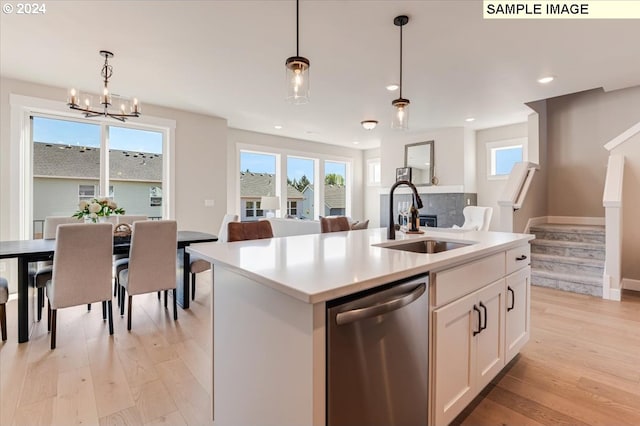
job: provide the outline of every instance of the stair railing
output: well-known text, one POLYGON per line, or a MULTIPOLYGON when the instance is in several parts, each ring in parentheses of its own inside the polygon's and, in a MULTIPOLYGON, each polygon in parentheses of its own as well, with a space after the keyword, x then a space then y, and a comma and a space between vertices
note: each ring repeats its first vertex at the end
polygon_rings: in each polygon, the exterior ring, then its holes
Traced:
POLYGON ((621 300, 621 281, 622 245, 622 204, 624 165, 624 155, 609 155, 603 198, 603 205, 605 209, 605 267, 603 277, 603 298, 611 300, 621 300))
POLYGON ((540 167, 536 164, 531 162, 519 162, 514 165, 508 179, 504 189, 498 201, 500 212, 500 231, 509 232, 513 232, 513 215, 515 211, 521 208, 525 200, 535 172, 540 167))

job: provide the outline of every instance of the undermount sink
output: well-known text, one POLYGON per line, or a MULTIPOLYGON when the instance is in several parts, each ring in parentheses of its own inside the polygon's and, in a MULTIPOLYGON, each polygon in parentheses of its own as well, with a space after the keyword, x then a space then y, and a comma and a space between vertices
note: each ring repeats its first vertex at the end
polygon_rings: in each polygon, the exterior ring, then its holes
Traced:
POLYGON ((384 246, 390 249, 414 252, 417 253, 425 253, 429 254, 438 253, 459 248, 468 247, 471 243, 465 243, 431 240, 421 240, 417 241, 413 241, 399 244, 384 246))

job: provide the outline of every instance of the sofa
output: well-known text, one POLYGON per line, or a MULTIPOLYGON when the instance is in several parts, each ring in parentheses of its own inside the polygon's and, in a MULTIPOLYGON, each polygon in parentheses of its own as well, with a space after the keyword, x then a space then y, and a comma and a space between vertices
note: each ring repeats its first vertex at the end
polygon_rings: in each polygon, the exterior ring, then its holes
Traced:
POLYGON ((321 229, 319 221, 311 220, 305 220, 282 218, 267 218, 266 220, 270 222, 273 231, 274 237, 280 237, 311 234, 320 233, 321 229))

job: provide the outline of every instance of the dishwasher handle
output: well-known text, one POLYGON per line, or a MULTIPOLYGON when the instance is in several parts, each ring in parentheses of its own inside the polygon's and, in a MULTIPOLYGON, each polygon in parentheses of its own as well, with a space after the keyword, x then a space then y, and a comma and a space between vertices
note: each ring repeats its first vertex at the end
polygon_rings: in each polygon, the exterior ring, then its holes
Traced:
POLYGON ((426 283, 421 283, 410 292, 394 298, 379 304, 338 313, 336 316, 336 325, 342 325, 368 318, 382 315, 401 308, 411 303, 419 298, 426 291, 426 283))

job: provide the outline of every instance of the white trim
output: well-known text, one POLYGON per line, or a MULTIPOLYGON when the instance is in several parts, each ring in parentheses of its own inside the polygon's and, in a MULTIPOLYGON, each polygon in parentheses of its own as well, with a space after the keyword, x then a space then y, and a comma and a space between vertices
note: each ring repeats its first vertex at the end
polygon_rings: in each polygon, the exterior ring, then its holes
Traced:
POLYGON ((116 123, 104 117, 84 118, 80 117, 78 113, 69 109, 63 101, 13 94, 9 94, 9 104, 11 109, 10 148, 11 163, 10 176, 18 182, 10 182, 10 238, 17 240, 30 238, 33 211, 32 200, 32 167, 31 126, 26 126, 32 115, 42 115, 48 118, 67 119, 74 121, 91 122, 102 125, 107 124, 142 130, 154 129, 163 133, 163 151, 164 169, 163 188, 168 187, 169 191, 163 191, 163 215, 170 219, 174 219, 175 211, 173 192, 175 188, 175 136, 176 120, 143 115, 134 122, 116 123))
MULTIPOLYGON (((418 194, 430 194, 453 193, 465 193, 463 185, 456 185, 436 186, 433 185, 429 186, 417 186, 418 194)), ((401 186, 396 189, 395 194, 412 194, 411 189, 405 186, 401 186)), ((379 187, 378 190, 379 195, 389 194, 390 187, 379 187)))
POLYGON ((636 291, 640 291, 640 280, 638 280, 627 278, 623 278, 622 281, 622 288, 624 289, 636 291))
POLYGON ((548 223, 565 224, 584 225, 605 226, 605 217, 584 217, 562 216, 547 216, 548 223))
POLYGON ((624 171, 625 157, 622 155, 609 155, 605 181, 605 185, 603 193, 603 206, 607 208, 620 208, 622 205, 623 177, 624 171))
POLYGON ((537 225, 543 224, 548 222, 547 216, 543 216, 539 217, 529 218, 526 225, 524 232, 525 233, 530 233, 530 228, 537 225))
POLYGON ((628 140, 636 134, 640 132, 640 122, 639 122, 622 133, 614 138, 610 141, 604 145, 604 148, 610 151, 628 140))
POLYGON ((609 298, 608 296, 607 300, 617 301, 621 301, 621 290, 619 289, 610 289, 609 292, 609 298))

